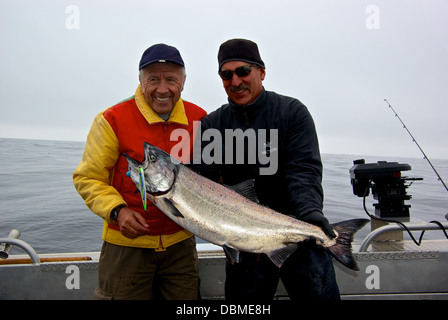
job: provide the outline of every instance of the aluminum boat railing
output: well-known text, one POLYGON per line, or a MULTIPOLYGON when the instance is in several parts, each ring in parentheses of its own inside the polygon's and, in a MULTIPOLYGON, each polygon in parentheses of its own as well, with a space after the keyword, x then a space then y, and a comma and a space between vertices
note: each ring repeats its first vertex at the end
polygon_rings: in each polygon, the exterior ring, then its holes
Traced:
POLYGON ((40 265, 40 258, 36 252, 29 244, 22 240, 18 239, 20 235, 19 231, 13 228, 7 238, 0 238, 0 258, 4 259, 8 258, 9 254, 14 245, 22 249, 31 257, 32 263, 36 265, 40 265))
MULTIPOLYGON (((370 244, 379 236, 385 233, 393 231, 406 231, 403 227, 397 224, 390 224, 378 228, 374 230, 368 235, 366 237, 363 241, 359 249, 359 252, 366 252, 370 244)), ((441 230, 440 225, 433 223, 413 223, 404 225, 411 231, 415 231, 417 230, 422 231, 437 230, 441 230)), ((444 230, 448 229, 448 223, 440 223, 446 229, 444 230)))
MULTIPOLYGON (((7 238, 0 238, 0 258, 6 259, 9 253, 13 246, 19 247, 25 251, 30 257, 33 264, 36 265, 40 265, 40 258, 36 252, 29 244, 24 241, 17 239, 21 233, 14 229, 7 238)), ((368 248, 377 237, 385 233, 393 231, 404 231, 404 229, 401 225, 390 224, 378 228, 374 230, 369 234, 366 237, 361 244, 359 248, 359 252, 367 252, 368 248)), ((418 230, 422 231, 437 230, 441 229, 439 225, 434 223, 414 223, 410 224, 405 224, 410 231, 414 231, 418 230)), ((444 230, 448 229, 448 223, 440 223, 446 229, 444 230)))

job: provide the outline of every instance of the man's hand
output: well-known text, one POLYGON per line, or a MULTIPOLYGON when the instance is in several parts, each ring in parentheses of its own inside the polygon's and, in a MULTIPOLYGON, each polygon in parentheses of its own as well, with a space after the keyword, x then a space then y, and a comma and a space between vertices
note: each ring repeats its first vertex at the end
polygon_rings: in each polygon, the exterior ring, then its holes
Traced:
POLYGON ((328 221, 322 213, 318 211, 314 211, 307 214, 302 218, 300 219, 306 222, 320 227, 329 237, 333 238, 337 237, 333 230, 328 221))
POLYGON ((119 226, 121 232, 125 237, 133 239, 137 237, 145 235, 149 235, 150 231, 149 226, 146 221, 141 214, 135 211, 128 208, 122 208, 119 214, 117 222, 119 226))

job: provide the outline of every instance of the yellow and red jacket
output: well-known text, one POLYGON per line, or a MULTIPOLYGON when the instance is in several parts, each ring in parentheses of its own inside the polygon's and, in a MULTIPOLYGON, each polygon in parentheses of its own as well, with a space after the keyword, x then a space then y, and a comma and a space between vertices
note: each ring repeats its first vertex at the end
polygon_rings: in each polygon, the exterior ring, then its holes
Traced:
POLYGON ((117 245, 150 248, 155 248, 160 250, 192 236, 189 232, 183 229, 171 220, 156 207, 148 202, 147 211, 143 209, 141 197, 131 179, 125 175, 128 170, 128 164, 123 154, 127 154, 139 161, 143 161, 144 157, 143 142, 147 142, 170 153, 172 148, 180 143, 189 143, 190 157, 193 144, 194 134, 193 121, 198 121, 205 116, 206 112, 195 104, 180 99, 174 107, 167 122, 160 118, 147 103, 139 85, 134 96, 107 109, 96 116, 90 130, 81 162, 73 174, 73 179, 75 187, 90 209, 105 220, 103 231, 103 240, 117 245), (122 235, 117 225, 110 224, 110 214, 112 209, 123 204, 142 214, 150 226, 151 234, 131 239, 122 235), (183 129, 184 135, 179 139, 177 134, 173 135, 175 141, 171 141, 171 133, 177 129, 183 129))

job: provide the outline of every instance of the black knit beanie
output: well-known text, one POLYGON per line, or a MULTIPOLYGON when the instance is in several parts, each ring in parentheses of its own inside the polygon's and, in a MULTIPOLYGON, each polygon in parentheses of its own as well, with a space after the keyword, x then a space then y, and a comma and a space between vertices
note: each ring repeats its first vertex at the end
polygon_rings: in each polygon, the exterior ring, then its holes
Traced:
POLYGON ((264 62, 261 59, 257 44, 249 40, 243 39, 232 39, 225 42, 220 46, 218 54, 219 72, 223 64, 229 61, 242 61, 255 64, 263 68, 265 68, 264 62))

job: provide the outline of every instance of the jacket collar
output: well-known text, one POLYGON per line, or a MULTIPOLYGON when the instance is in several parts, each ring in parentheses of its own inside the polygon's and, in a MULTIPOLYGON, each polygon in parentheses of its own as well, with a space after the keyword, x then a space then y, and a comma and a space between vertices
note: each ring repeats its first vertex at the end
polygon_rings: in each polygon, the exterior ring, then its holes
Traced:
MULTIPOLYGON (((150 124, 163 123, 165 122, 152 108, 147 102, 143 94, 140 83, 136 89, 135 96, 135 101, 139 110, 148 122, 150 124)), ((188 126, 188 120, 185 111, 183 100, 179 99, 173 108, 167 123, 173 122, 184 125, 188 126)))
POLYGON ((261 92, 254 102, 248 105, 238 105, 233 102, 230 98, 228 100, 231 107, 231 110, 236 113, 237 116, 244 116, 245 118, 249 115, 251 115, 257 112, 263 106, 265 102, 266 92, 264 88, 265 87, 263 87, 261 92))

